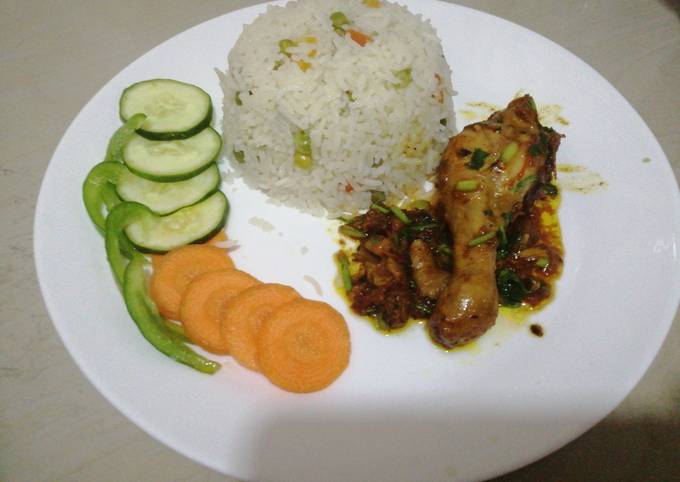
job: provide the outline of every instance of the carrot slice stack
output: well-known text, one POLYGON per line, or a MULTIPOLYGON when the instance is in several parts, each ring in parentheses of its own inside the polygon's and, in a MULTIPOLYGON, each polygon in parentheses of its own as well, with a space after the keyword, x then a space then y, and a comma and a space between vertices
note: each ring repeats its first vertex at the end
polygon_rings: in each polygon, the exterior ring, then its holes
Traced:
POLYGON ((260 370, 271 382, 285 390, 301 393, 317 391, 326 387, 339 377, 348 365, 350 352, 350 341, 348 328, 342 315, 326 303, 303 299, 298 299, 282 305, 267 318, 260 330, 257 347, 260 370))
MULTIPOLYGON (((179 317, 186 333, 190 340, 209 351, 220 354, 228 353, 228 348, 222 337, 220 330, 220 319, 226 304, 230 299, 242 291, 260 282, 248 273, 233 268, 207 272, 195 278, 187 287, 181 302, 179 317)), ((164 262, 161 267, 165 266, 164 262)))
POLYGON ((160 313, 165 317, 171 319, 179 320, 179 309, 183 294, 190 282, 199 275, 207 272, 234 267, 233 262, 225 250, 209 245, 186 245, 169 252, 160 259, 153 258, 154 271, 151 277, 150 286, 150 295, 157 305, 160 313))
POLYGON ((226 302, 224 308, 221 321, 221 333, 229 354, 239 363, 243 366, 254 371, 259 371, 259 366, 257 360, 257 339, 264 319, 280 306, 301 297, 292 287, 274 283, 255 285, 241 292, 226 302))

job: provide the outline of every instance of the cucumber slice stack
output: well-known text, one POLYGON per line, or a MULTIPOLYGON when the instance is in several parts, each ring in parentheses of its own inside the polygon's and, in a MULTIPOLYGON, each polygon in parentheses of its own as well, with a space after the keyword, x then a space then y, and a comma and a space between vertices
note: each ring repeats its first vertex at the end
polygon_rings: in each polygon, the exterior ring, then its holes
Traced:
POLYGON ((216 162, 222 146, 222 138, 210 125, 213 110, 210 96, 197 86, 169 79, 153 79, 135 83, 124 90, 119 101, 120 116, 126 123, 116 136, 116 156, 107 156, 106 161, 94 167, 83 185, 84 198, 89 215, 100 229, 105 228, 101 214, 103 206, 110 210, 119 202, 133 202, 146 205, 150 215, 126 228, 127 237, 137 249, 147 252, 164 252, 186 244, 201 242, 224 227, 230 206, 225 195, 218 191, 221 179, 216 162))
POLYGON ((118 195, 124 200, 140 202, 161 216, 152 218, 153 222, 132 224, 126 231, 131 243, 145 251, 163 252, 182 245, 201 241, 223 228, 228 211, 228 201, 221 192, 216 192, 221 179, 215 162, 223 144, 219 134, 209 126, 213 110, 210 96, 197 86, 170 79, 153 79, 135 83, 124 90, 119 101, 120 116, 124 121, 141 112, 147 118, 122 150, 123 161, 133 175, 123 176, 117 186, 118 195))

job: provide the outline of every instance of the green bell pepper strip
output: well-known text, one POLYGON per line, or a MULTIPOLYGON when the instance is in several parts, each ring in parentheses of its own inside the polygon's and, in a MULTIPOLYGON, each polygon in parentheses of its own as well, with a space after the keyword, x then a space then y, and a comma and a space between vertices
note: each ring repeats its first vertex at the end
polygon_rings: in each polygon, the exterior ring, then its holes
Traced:
POLYGON ((105 217, 103 209, 105 205, 109 211, 121 201, 115 192, 115 186, 124 170, 123 165, 123 150, 137 129, 141 127, 146 118, 145 114, 137 114, 132 117, 114 133, 109 142, 107 149, 105 160, 91 169, 83 184, 83 198, 87 212, 94 223, 102 233, 105 228, 105 217))
POLYGON ((124 231, 127 226, 141 219, 146 216, 154 214, 147 207, 141 204, 132 202, 123 202, 117 206, 111 211, 106 219, 105 238, 105 242, 107 258, 111 267, 118 285, 123 288, 124 277, 128 259, 138 252, 137 250, 127 238, 124 231))
POLYGON ((108 211, 112 210, 116 206, 124 201, 118 196, 116 189, 116 185, 109 182, 102 187, 101 194, 102 199, 107 210, 108 211))
POLYGON ((162 320, 165 326, 174 338, 178 341, 182 343, 192 343, 186 335, 184 330, 181 324, 162 318, 162 320))
POLYGON ((123 151, 125 147, 135 133, 142 125, 146 119, 146 115, 140 113, 132 116, 124 125, 117 129, 109 141, 104 162, 116 162, 123 163, 123 151))
MULTIPOLYGON (((117 195, 116 186, 110 182, 108 182, 102 187, 101 196, 107 211, 111 211, 118 205, 124 201, 117 195)), ((120 236, 120 248, 124 255, 129 258, 136 249, 131 241, 125 236, 120 236)))
POLYGON ((104 232, 106 224, 106 217, 104 214, 104 207, 108 207, 114 200, 110 193, 111 185, 115 185, 125 169, 124 165, 116 162, 103 162, 93 167, 86 178, 83 184, 83 200, 89 216, 100 231, 104 232))
POLYGON ((154 303, 148 296, 146 287, 147 283, 145 271, 146 258, 139 253, 134 253, 124 273, 123 294, 127 309, 140 331, 150 344, 162 353, 171 358, 203 373, 212 374, 220 369, 221 365, 198 354, 179 341, 178 335, 169 330, 165 324, 163 318, 159 315, 154 303))

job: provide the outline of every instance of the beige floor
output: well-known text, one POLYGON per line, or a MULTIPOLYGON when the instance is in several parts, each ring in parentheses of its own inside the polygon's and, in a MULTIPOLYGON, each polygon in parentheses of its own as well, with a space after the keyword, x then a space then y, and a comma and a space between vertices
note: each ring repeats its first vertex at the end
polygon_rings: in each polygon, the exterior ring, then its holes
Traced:
MULTIPOLYGON (((40 180, 61 135, 86 101, 117 72, 148 49, 190 26, 237 8, 258 2, 254 0, 146 0, 109 2, 102 0, 0 0, 0 274, 0 481, 218 481, 226 478, 198 465, 152 439, 117 412, 82 376, 56 335, 39 295, 32 257, 32 217, 40 180)), ((680 2, 673 0, 459 0, 463 4, 499 15, 543 34, 579 55, 613 83, 649 123, 671 161, 677 179, 680 173, 680 2)), ((680 480, 680 349, 680 324, 676 318, 672 331, 651 369, 630 396, 604 421, 562 450, 499 481, 680 480)))

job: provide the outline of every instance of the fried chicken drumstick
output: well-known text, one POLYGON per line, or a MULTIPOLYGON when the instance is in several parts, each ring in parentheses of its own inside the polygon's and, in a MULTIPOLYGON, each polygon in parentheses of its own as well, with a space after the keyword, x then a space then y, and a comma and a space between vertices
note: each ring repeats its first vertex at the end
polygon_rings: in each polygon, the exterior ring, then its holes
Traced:
POLYGON ((498 311, 498 294, 495 275, 498 237, 503 235, 507 226, 534 201, 541 186, 550 182, 555 175, 555 157, 562 135, 540 124, 533 99, 527 95, 511 102, 506 109, 495 113, 485 121, 473 124, 451 139, 443 155, 438 171, 437 185, 446 220, 453 238, 453 269, 448 284, 440 296, 428 325, 431 336, 438 343, 448 348, 466 344, 480 336, 495 324, 498 311))

